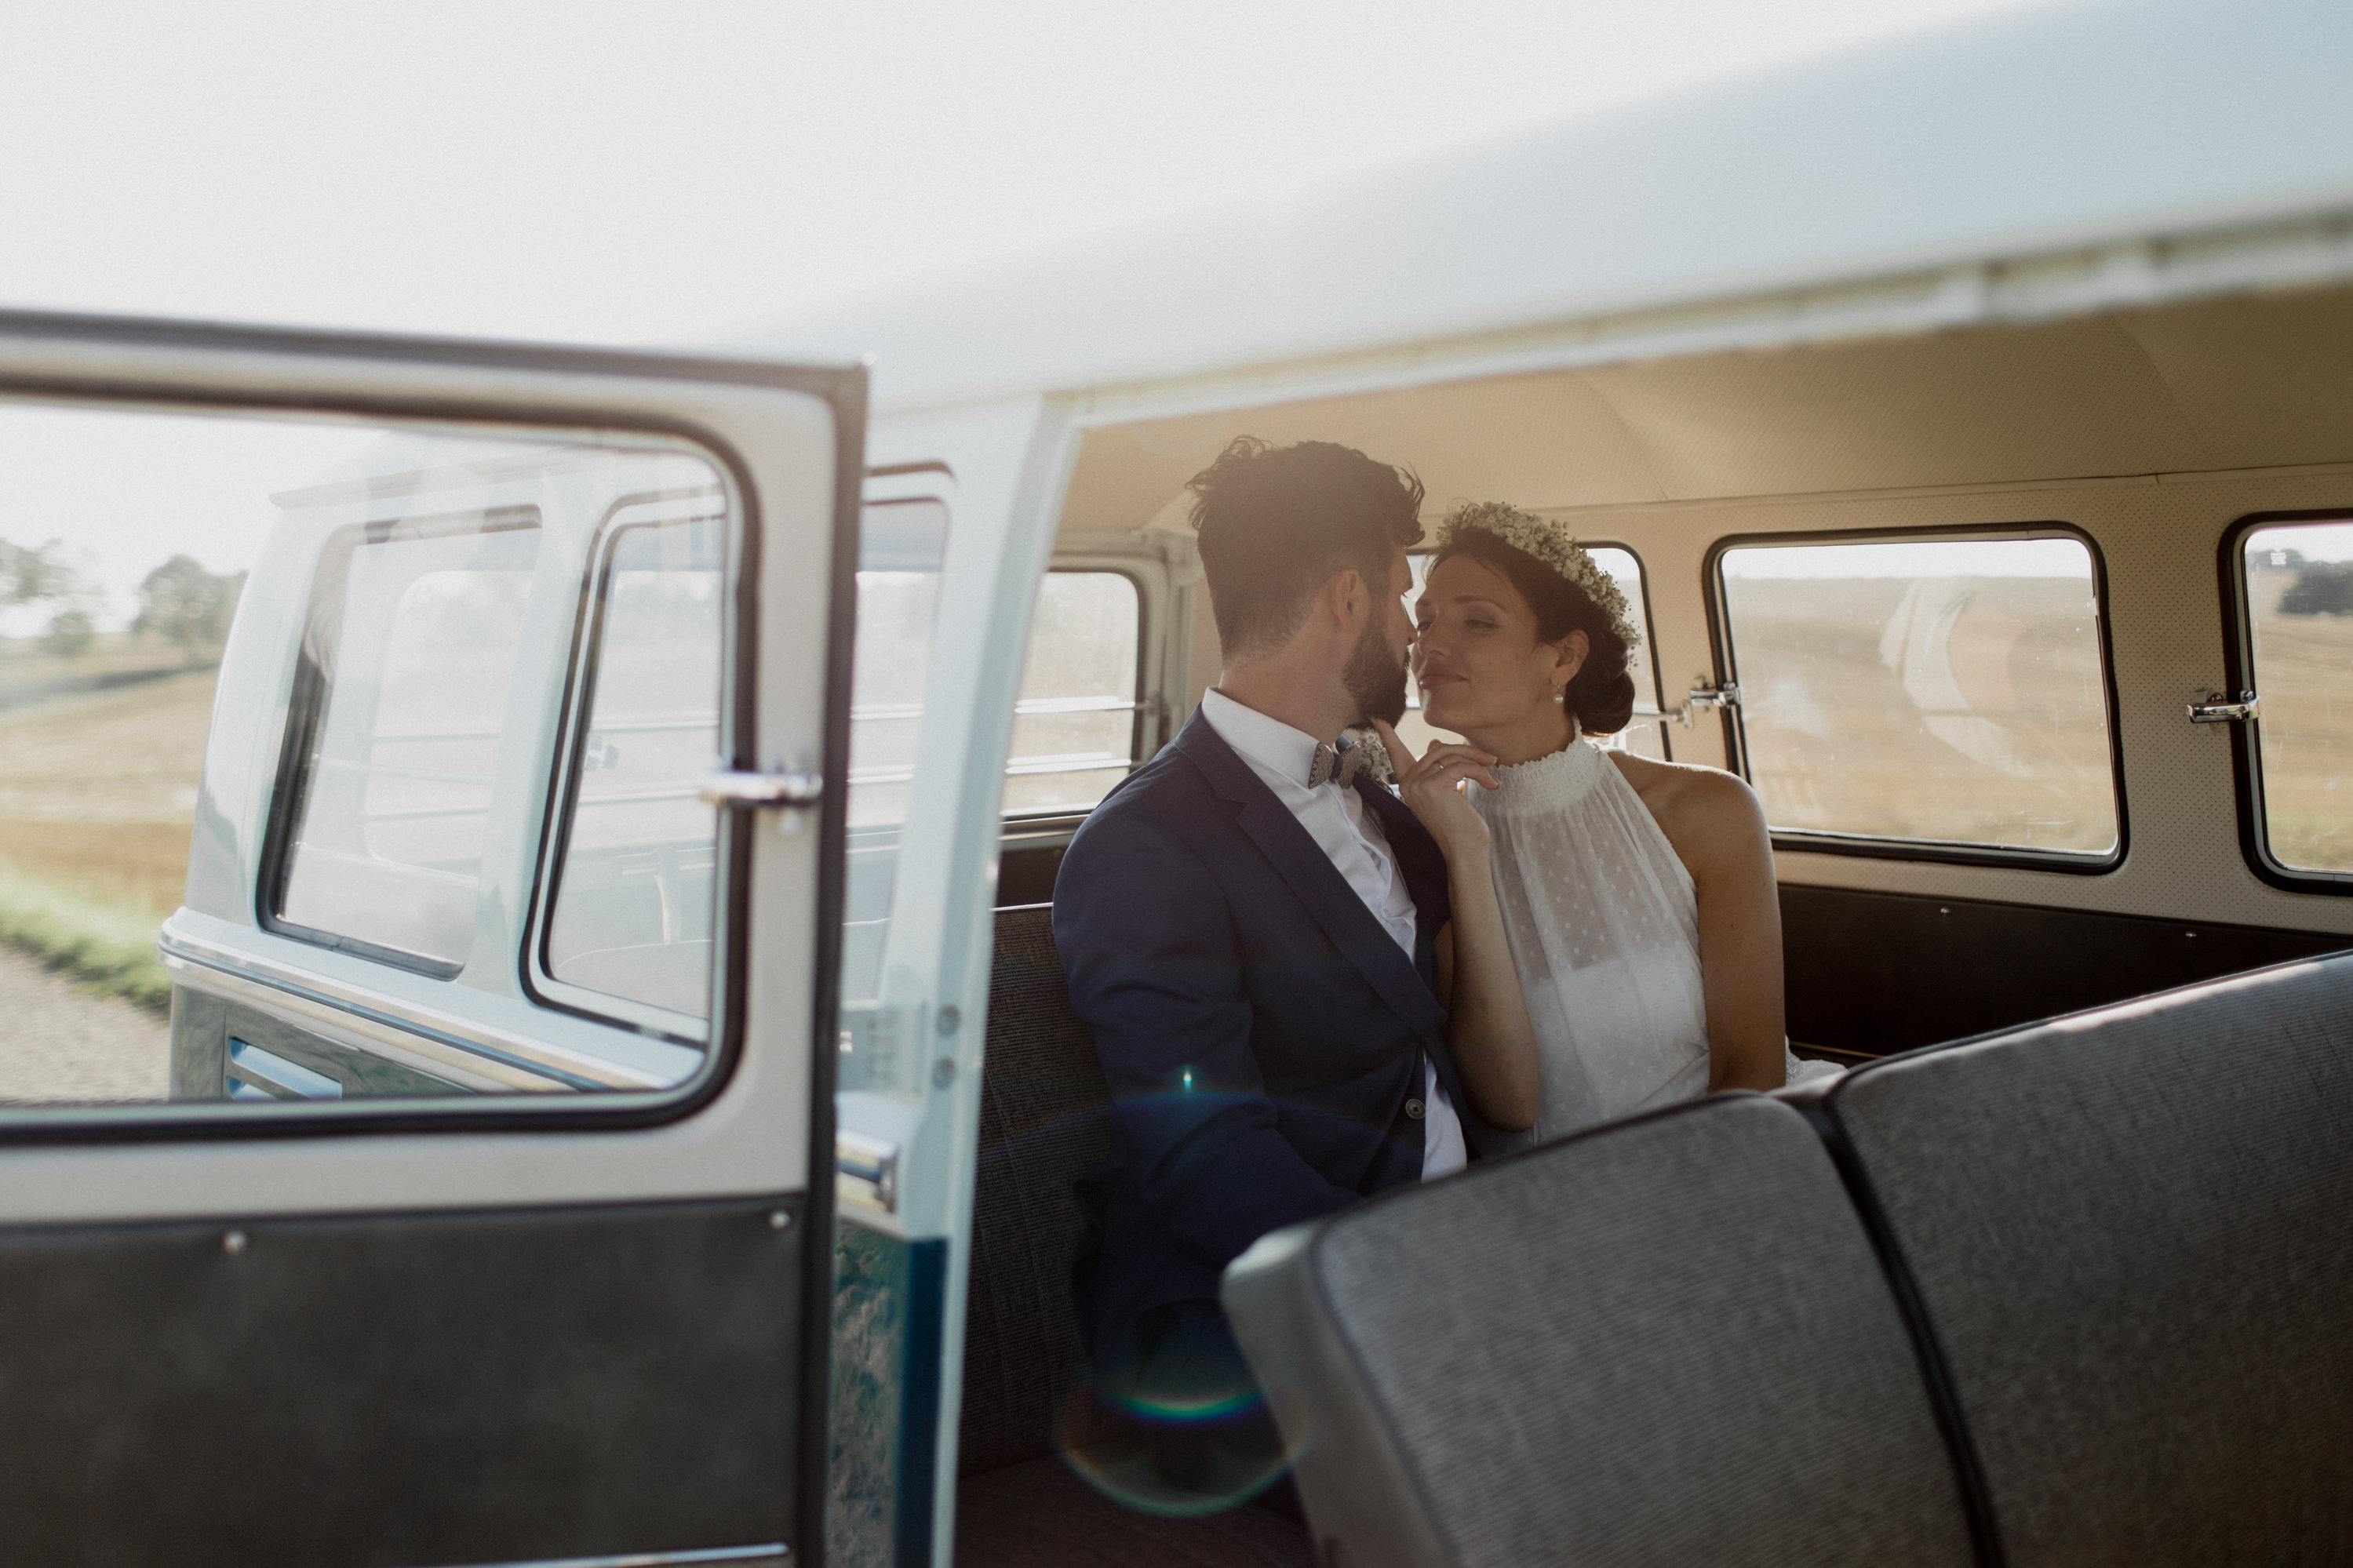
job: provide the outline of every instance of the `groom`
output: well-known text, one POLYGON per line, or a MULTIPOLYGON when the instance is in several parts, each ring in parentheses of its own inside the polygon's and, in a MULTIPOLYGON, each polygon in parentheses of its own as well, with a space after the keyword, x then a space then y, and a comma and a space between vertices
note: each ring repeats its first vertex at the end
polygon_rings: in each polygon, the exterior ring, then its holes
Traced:
POLYGON ((1406 807, 1358 769, 1343 730, 1402 715, 1412 626, 1401 604, 1412 583, 1405 548, 1419 539, 1420 483, 1352 449, 1316 441, 1280 448, 1243 437, 1191 481, 1194 522, 1221 647, 1220 679, 1173 743, 1124 781, 1080 828, 1054 888, 1053 929, 1077 1015, 1089 1028, 1113 1095, 1120 1166, 1103 1204, 1100 1253, 1079 1266, 1080 1311, 1103 1387, 1129 1409, 1189 1409, 1247 1401, 1255 1391, 1216 1299, 1223 1267, 1267 1231, 1330 1213, 1383 1189, 1462 1168, 1461 1089, 1444 1046, 1446 1016, 1434 993, 1434 942, 1449 917, 1443 857, 1406 807))

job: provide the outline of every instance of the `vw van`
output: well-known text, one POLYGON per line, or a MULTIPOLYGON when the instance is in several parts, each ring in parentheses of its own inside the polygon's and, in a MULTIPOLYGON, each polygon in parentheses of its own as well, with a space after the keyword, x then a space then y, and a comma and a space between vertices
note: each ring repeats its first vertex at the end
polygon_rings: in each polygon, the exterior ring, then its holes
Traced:
POLYGON ((767 324, 691 352, 635 353, 12 312, 0 318, 0 450, 109 506, 0 513, 15 562, 58 530, 143 610, 90 634, 28 567, 0 627, 1 932, 114 1001, 30 972, 0 1151, 0 1541, 10 1562, 488 1563, 2181 1563, 2353 1554, 2353 1382, 2332 1312, 2348 1285, 2353 939, 2353 18, 2309 0, 2042 7, 767 324), (1091 1385, 1069 1281, 1084 1227, 1073 1184, 1118 1153, 1091 1043, 1064 996, 1049 921, 1059 858, 1090 809, 1183 725, 1219 669, 1184 485, 1235 436, 1336 441, 1418 471, 1431 504, 1497 499, 1568 523, 1626 590, 1644 632, 1637 718, 1616 744, 1745 776, 1773 829, 1792 1047, 1849 1068, 1833 1085, 1676 1107, 1268 1238, 1228 1271, 1227 1303, 1287 1440, 1305 1520, 1250 1501, 1272 1475, 1239 1476, 1208 1512, 1140 1469, 1091 1385), (243 579, 224 633, 166 634, 174 578, 138 571, 199 533, 243 579), (136 904, 119 862, 152 839, 185 861, 164 908, 136 904))

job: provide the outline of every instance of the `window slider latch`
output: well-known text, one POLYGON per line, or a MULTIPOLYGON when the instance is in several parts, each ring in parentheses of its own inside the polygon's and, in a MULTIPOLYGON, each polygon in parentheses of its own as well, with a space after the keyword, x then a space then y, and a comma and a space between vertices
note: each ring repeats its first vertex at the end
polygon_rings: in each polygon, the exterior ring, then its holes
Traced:
POLYGON ((2190 702, 2187 708, 2189 721, 2194 724, 2205 724, 2248 721, 2259 717, 2260 699, 2254 690, 2242 690, 2234 700, 2224 691, 2208 691, 2200 700, 2190 702))
POLYGON ((818 806, 823 799, 823 777, 810 771, 761 772, 715 769, 702 774, 698 789, 702 801, 722 808, 754 809, 773 808, 803 811, 818 806))
POLYGON ((1736 682, 1727 681, 1718 685, 1705 677, 1697 678, 1688 692, 1685 704, 1675 714, 1686 730, 1692 730, 1696 710, 1706 708, 1721 710, 1740 707, 1741 702, 1740 689, 1736 682))

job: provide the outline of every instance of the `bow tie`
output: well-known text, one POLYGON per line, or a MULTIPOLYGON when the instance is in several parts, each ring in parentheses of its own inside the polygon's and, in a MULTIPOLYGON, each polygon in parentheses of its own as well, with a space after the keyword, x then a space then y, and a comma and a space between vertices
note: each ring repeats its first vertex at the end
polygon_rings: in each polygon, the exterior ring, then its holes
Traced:
POLYGON ((1344 789, 1351 787, 1362 760, 1362 752, 1352 742, 1344 737, 1335 743, 1319 743, 1315 750, 1308 780, 1308 787, 1314 789, 1328 783, 1336 783, 1344 789))

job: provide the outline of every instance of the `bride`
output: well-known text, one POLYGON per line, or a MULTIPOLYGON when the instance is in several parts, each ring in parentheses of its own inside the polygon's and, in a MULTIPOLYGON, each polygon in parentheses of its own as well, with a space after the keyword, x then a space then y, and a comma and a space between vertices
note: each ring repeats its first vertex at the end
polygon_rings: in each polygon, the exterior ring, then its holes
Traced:
POLYGON ((1482 1103, 1474 1106, 1499 1134, 1496 1152, 1555 1139, 1594 1123, 1726 1089, 1765 1089, 1837 1069, 1791 1057, 1784 1035, 1782 954, 1777 892, 1766 819, 1748 784, 1729 773, 1600 749, 1586 738, 1622 730, 1634 704, 1628 650, 1638 639, 1621 594, 1561 526, 1496 502, 1459 506, 1445 519, 1417 614, 1412 665, 1427 721, 1469 744, 1439 743, 1417 760, 1387 725, 1377 726, 1405 799, 1446 852, 1454 919, 1449 975, 1458 1052, 1482 1103))

